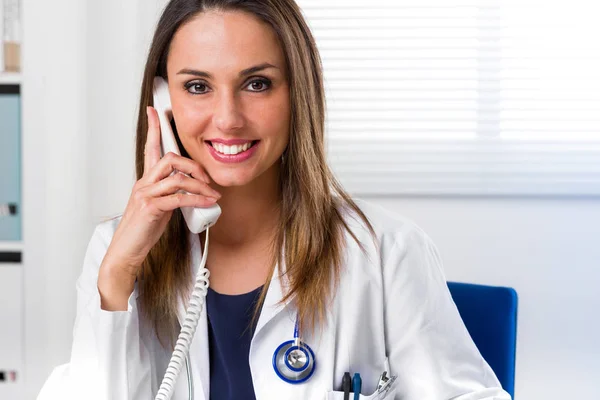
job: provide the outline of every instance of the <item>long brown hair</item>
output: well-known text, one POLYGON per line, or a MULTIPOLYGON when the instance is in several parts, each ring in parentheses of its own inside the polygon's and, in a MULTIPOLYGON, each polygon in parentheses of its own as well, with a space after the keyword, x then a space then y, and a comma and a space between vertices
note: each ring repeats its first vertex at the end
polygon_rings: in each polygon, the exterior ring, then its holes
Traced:
MULTIPOLYGON (((242 11, 252 14, 272 27, 277 35, 286 58, 290 92, 290 138, 281 167, 280 179, 281 201, 280 208, 281 222, 273 237, 271 270, 255 310, 255 319, 264 300, 276 264, 284 265, 289 288, 281 302, 294 297, 298 308, 300 332, 312 331, 325 319, 327 303, 331 299, 339 281, 345 240, 345 230, 360 244, 344 219, 346 211, 354 212, 375 237, 373 229, 367 218, 337 181, 326 162, 324 137, 325 101, 321 60, 313 37, 296 3, 292 0, 171 0, 165 8, 156 28, 144 71, 139 108, 136 143, 136 167, 137 179, 142 178, 144 167, 144 152, 147 130, 146 106, 152 105, 152 86, 155 75, 167 79, 166 62, 171 41, 178 28, 201 12, 210 10, 223 11, 242 11)), ((191 282, 189 233, 180 210, 175 210, 164 234, 148 255, 142 266, 139 282, 142 301, 142 312, 153 324, 159 338, 164 334, 173 343, 177 325, 176 312, 178 298, 187 299, 191 282)))

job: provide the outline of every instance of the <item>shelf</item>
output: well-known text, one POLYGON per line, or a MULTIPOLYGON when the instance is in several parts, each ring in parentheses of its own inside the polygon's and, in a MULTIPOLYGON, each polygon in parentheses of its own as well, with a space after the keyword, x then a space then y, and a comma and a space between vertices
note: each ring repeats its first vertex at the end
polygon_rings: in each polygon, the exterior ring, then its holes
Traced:
POLYGON ((18 85, 21 83, 22 77, 21 73, 4 72, 0 72, 0 85, 18 85))
POLYGON ((1 241, 0 239, 0 252, 21 252, 23 249, 23 242, 19 241, 1 241))

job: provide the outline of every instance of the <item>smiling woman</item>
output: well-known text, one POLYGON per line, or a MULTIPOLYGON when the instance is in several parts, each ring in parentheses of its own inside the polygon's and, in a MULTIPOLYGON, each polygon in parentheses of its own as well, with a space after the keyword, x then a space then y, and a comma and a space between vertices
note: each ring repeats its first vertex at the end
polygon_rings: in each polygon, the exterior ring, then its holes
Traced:
POLYGON ((408 220, 363 202, 357 204, 337 182, 326 161, 324 133, 325 105, 321 64, 316 44, 294 0, 171 0, 166 7, 156 29, 143 76, 136 142, 136 181, 123 216, 100 224, 91 239, 78 287, 78 309, 70 363, 55 370, 40 398, 145 399, 154 397, 164 375, 174 399, 340 399, 342 376, 355 375, 362 385, 354 398, 487 400, 509 398, 471 340, 448 292, 437 250, 426 234, 408 220), (172 111, 171 127, 182 154, 168 153, 161 158, 159 119, 152 102, 155 79, 167 84, 172 111), (212 228, 198 235, 188 232, 180 207, 208 207, 217 203, 223 212, 212 228), (194 314, 203 304, 196 294, 190 295, 196 269, 207 284, 206 309, 194 314), (172 343, 180 330, 185 338, 192 337, 188 356, 172 343), (187 307, 199 323, 196 333, 184 311, 187 307), (171 353, 182 374, 171 372, 171 353), (210 252, 200 244, 210 236, 210 252), (209 274, 199 268, 204 261, 209 274))
MULTIPOLYGON (((316 124, 310 119, 323 120, 324 104, 320 64, 307 65, 300 53, 312 54, 310 59, 319 60, 314 42, 303 40, 305 25, 293 14, 299 11, 293 3, 225 2, 170 2, 159 24, 146 68, 145 81, 148 85, 154 75, 167 78, 173 111, 174 130, 182 148, 182 155, 195 161, 211 178, 210 186, 220 194, 219 205, 224 212, 211 232, 211 248, 207 264, 211 274, 211 287, 223 294, 244 294, 264 284, 256 311, 260 308, 276 265, 283 254, 284 235, 291 239, 288 264, 291 289, 285 298, 295 295, 307 305, 299 313, 300 326, 311 330, 316 320, 323 317, 329 284, 339 263, 339 245, 343 223, 340 217, 340 207, 345 196, 350 206, 354 204, 335 181, 325 162, 322 122, 316 124), (320 264, 330 265, 313 272, 309 280, 306 275, 320 264), (342 202, 332 196, 331 188, 342 194, 342 202), (324 293, 324 297, 316 298, 312 295, 315 291, 324 293), (172 27, 172 31, 161 33, 161 27, 172 27), (312 103, 312 114, 306 113, 308 103, 312 103), (296 19, 298 23, 287 26, 290 19, 296 19), (291 87, 290 81, 304 82, 291 87), (307 263, 311 256, 316 263, 307 263)), ((172 279, 181 280, 177 285, 167 285, 164 280, 158 279, 142 283, 153 286, 146 293, 176 293, 184 297, 189 276, 181 274, 172 279)), ((158 321, 174 307, 166 306, 162 297, 145 297, 149 320, 158 321)), ((138 129, 138 178, 144 177, 139 151, 146 146, 147 118, 141 114, 138 129)), ((158 259, 177 257, 169 250, 183 242, 174 236, 175 244, 165 244, 166 252, 161 251, 161 240, 149 253, 158 259)), ((148 88, 143 88, 140 111, 149 104, 148 88)), ((187 262, 179 257, 171 262, 185 266, 187 262)), ((148 257, 145 269, 152 269, 148 257)), ((182 223, 173 218, 170 225, 182 223)), ((168 273, 157 269, 156 274, 168 273)), ((355 204, 358 215, 363 214, 355 204)))

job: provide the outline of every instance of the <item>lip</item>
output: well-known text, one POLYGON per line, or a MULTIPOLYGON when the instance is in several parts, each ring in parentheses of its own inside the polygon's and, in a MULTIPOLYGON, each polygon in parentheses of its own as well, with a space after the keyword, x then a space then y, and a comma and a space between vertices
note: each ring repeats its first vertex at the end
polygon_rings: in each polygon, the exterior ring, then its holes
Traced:
POLYGON ((216 143, 220 143, 222 144, 231 146, 232 145, 239 145, 254 141, 256 140, 248 139, 228 139, 214 138, 216 139, 210 139, 205 141, 207 142, 216 143))
MULTIPOLYGON (((227 155, 217 152, 215 148, 211 144, 205 143, 211 156, 217 161, 225 163, 240 163, 245 161, 252 157, 260 145, 260 141, 258 141, 247 150, 241 153, 234 155, 227 155)), ((249 141, 244 141, 241 143, 245 143, 249 141)), ((217 143, 222 143, 221 141, 217 143)))

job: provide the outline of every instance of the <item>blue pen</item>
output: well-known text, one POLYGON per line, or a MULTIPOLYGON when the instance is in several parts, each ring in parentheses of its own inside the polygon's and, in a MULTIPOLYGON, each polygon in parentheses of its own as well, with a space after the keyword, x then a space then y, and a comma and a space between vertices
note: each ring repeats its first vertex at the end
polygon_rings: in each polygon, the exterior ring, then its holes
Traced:
POLYGON ((353 388, 354 396, 354 400, 359 400, 362 386, 362 380, 359 373, 355 373, 354 375, 352 384, 353 388))

